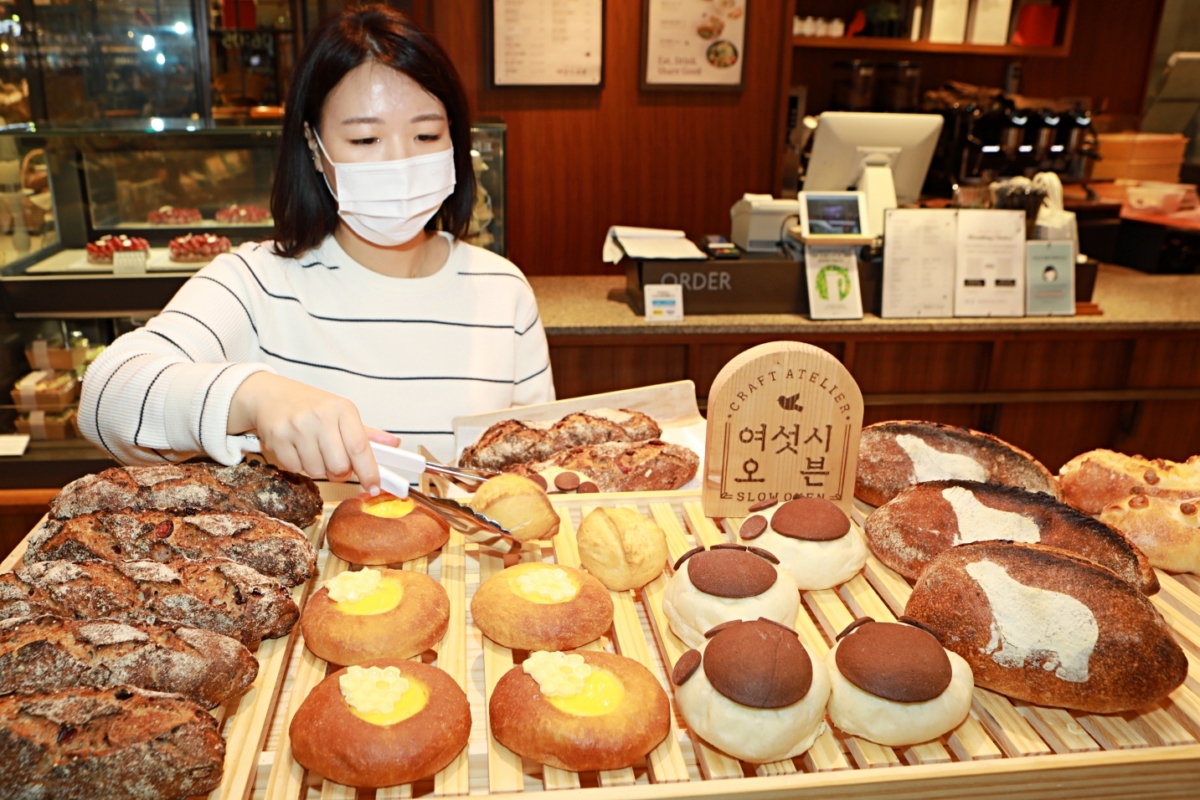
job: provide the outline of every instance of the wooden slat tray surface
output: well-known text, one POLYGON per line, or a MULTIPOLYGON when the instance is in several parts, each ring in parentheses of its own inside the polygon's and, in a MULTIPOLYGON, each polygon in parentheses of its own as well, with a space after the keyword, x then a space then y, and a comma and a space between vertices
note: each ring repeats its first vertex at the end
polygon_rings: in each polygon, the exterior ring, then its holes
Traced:
MULTIPOLYGON (((468 618, 469 600, 480 581, 503 567, 502 561, 455 536, 440 553, 402 566, 426 572, 444 585, 451 598, 451 627, 445 639, 422 659, 449 671, 468 693, 473 721, 469 746, 453 764, 430 780, 376 791, 349 789, 308 774, 291 758, 286 727, 305 696, 326 674, 327 666, 296 642, 264 748, 250 748, 252 736, 231 770, 237 775, 257 770, 254 799, 295 800, 435 797, 583 789, 593 800, 622 800, 722 796, 769 800, 800 796, 807 798, 1088 798, 1196 798, 1200 784, 1200 580, 1158 573, 1164 588, 1154 599, 1189 658, 1189 680, 1159 705, 1128 715, 1096 715, 1031 706, 977 687, 970 717, 941 740, 905 748, 883 747, 830 729, 804 756, 760 766, 740 762, 693 738, 677 712, 668 738, 642 762, 620 771, 578 774, 546 767, 518 757, 490 738, 485 712, 492 687, 513 663, 513 652, 484 639, 468 618)), ((548 542, 525 545, 519 559, 578 565, 575 531, 584 515, 596 506, 627 506, 655 519, 665 532, 672 561, 696 544, 735 540, 740 520, 727 520, 720 526, 703 516, 698 491, 630 494, 553 496, 561 518, 560 533, 548 542)), ((836 589, 804 593, 796 628, 807 645, 824 655, 837 632, 859 614, 889 621, 901 613, 911 588, 907 581, 871 557, 862 573, 836 589)), ((667 673, 686 647, 669 631, 660 608, 666 573, 639 592, 614 592, 614 628, 593 646, 636 659, 649 667, 672 696, 667 673)), ((321 580, 353 567, 322 552, 321 580)))

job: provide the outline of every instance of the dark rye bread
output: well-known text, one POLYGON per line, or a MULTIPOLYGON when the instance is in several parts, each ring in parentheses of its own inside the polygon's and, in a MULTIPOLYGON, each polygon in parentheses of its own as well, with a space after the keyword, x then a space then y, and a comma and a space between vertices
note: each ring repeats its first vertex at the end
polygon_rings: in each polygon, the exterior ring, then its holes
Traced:
POLYGON ((906 606, 906 615, 931 628, 944 647, 957 653, 971 666, 976 684, 1026 702, 1098 713, 1114 713, 1139 709, 1163 699, 1187 678, 1188 660, 1150 600, 1117 574, 1084 558, 1037 545, 985 541, 951 548, 936 558, 918 580, 906 606))
POLYGON ((864 530, 871 550, 883 563, 911 580, 917 579, 931 560, 955 544, 986 539, 1007 539, 1019 534, 1030 534, 1030 541, 1079 555, 1106 567, 1148 594, 1153 594, 1159 587, 1152 565, 1140 549, 1112 528, 1079 512, 1043 493, 1032 493, 1013 487, 967 481, 945 480, 917 484, 903 491, 868 517, 864 530), (996 524, 995 518, 960 519, 946 492, 968 492, 984 507, 1024 517, 1019 527, 996 524))
POLYGON ((303 532, 292 524, 260 514, 203 514, 181 517, 158 511, 139 512, 100 512, 62 520, 47 518, 35 529, 24 557, 25 564, 54 560, 77 562, 91 560, 119 561, 130 560, 152 560, 166 562, 179 558, 198 560, 221 557, 246 565, 289 586, 306 582, 315 572, 316 553, 303 532))
POLYGON ((199 706, 177 696, 141 690, 131 686, 108 689, 77 688, 51 694, 0 697, 0 786, 7 800, 177 800, 207 793, 221 783, 225 749, 216 720, 199 706))
POLYGON ((177 694, 210 709, 247 690, 258 674, 258 662, 242 644, 232 638, 196 628, 121 623, 107 620, 87 621, 41 616, 0 621, 0 694, 52 692, 75 687, 107 688, 126 684, 149 690, 177 694))
POLYGON ((495 424, 486 430, 474 444, 464 449, 460 461, 461 466, 479 469, 504 470, 514 465, 547 460, 557 453, 577 447, 612 442, 637 442, 653 439, 661 435, 661 429, 653 419, 643 413, 626 409, 596 409, 569 414, 554 423, 507 420, 495 424))
POLYGON ((586 477, 604 493, 665 490, 678 489, 694 477, 699 465, 698 455, 686 447, 653 440, 635 444, 615 442, 572 449, 543 462, 512 467, 508 472, 529 477, 554 467, 578 473, 586 477))
MULTIPOLYGON (((912 436, 937 453, 970 458, 982 471, 981 477, 986 482, 1019 487, 1031 492, 1043 492, 1059 498, 1057 484, 1049 471, 1030 454, 992 435, 975 430, 931 422, 915 421, 888 421, 874 424, 862 429, 856 477, 855 498, 874 507, 883 505, 909 486, 920 482, 913 460, 899 442, 897 436, 912 436)), ((977 478, 962 474, 936 474, 923 480, 977 478)))
POLYGON ((272 467, 241 464, 230 466, 199 464, 184 464, 141 467, 117 467, 78 479, 68 484, 50 503, 51 515, 60 520, 100 511, 164 511, 182 514, 199 513, 263 513, 301 527, 308 525, 322 512, 322 502, 315 484, 305 476, 278 470, 272 467))
POLYGON ((166 564, 150 561, 72 563, 64 561, 40 562, 0 576, 0 619, 46 614, 84 620, 114 619, 122 622, 177 625, 201 628, 235 638, 249 646, 264 638, 276 638, 288 634, 300 615, 288 591, 277 582, 247 567, 223 558, 203 561, 176 561, 166 564))

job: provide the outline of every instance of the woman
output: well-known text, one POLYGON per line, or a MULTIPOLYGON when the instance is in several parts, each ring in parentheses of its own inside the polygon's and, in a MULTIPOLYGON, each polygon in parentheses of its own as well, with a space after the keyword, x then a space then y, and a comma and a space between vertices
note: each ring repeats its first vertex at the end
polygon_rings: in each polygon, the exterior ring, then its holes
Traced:
POLYGON ((554 399, 547 344, 532 291, 520 271, 506 259, 459 241, 469 223, 474 196, 467 100, 461 82, 444 51, 398 12, 384 7, 358 7, 326 22, 314 35, 299 63, 290 89, 272 200, 276 239, 220 256, 190 279, 157 318, 114 342, 87 372, 80 407, 81 432, 123 463, 161 463, 204 453, 221 463, 235 463, 243 457, 235 434, 257 431, 268 458, 285 469, 341 481, 355 474, 365 487, 377 492, 378 474, 368 441, 428 447, 440 460, 453 458, 452 417, 554 399))

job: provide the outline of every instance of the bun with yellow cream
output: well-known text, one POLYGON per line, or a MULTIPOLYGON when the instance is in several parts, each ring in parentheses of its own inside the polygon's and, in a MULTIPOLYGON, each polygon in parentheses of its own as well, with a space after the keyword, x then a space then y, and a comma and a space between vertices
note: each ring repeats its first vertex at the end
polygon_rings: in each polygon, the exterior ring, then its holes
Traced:
POLYGON ((342 502, 333 512, 328 525, 327 536, 329 548, 335 555, 351 563, 369 565, 387 565, 415 559, 435 551, 449 540, 449 525, 438 516, 417 505, 410 499, 401 499, 385 493, 376 497, 363 493, 342 502))
POLYGON ((613 622, 614 606, 608 592, 598 580, 580 570, 565 566, 536 562, 516 565, 490 577, 480 585, 472 599, 471 610, 475 624, 485 636, 506 647, 523 650, 561 650, 574 648, 595 640, 609 630, 613 622))

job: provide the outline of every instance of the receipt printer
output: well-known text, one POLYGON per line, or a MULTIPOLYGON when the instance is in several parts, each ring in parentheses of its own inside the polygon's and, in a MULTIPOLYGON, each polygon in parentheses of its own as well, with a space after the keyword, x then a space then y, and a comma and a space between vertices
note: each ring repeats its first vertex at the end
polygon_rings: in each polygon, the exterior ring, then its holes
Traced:
POLYGON ((778 253, 780 243, 787 232, 789 220, 797 220, 799 208, 797 199, 777 199, 767 194, 755 194, 747 193, 731 207, 731 240, 745 251, 751 253, 778 253))

